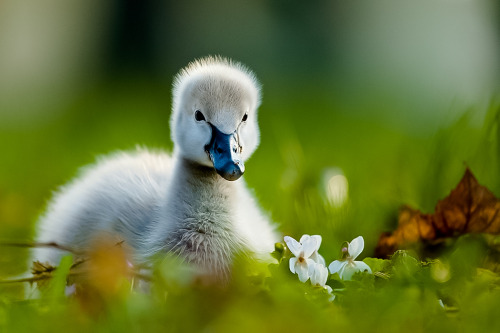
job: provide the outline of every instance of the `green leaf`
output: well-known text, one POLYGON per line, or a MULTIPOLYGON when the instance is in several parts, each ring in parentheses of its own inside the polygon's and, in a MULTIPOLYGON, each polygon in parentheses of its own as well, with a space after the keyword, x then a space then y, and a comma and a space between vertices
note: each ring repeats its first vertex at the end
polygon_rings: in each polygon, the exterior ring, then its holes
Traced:
POLYGON ((392 271, 395 277, 405 280, 409 280, 414 281, 416 277, 416 274, 420 271, 421 267, 420 261, 415 258, 408 253, 408 251, 399 250, 394 253, 391 259, 392 259, 392 271))
POLYGON ((344 283, 342 281, 337 273, 331 275, 330 276, 326 283, 328 285, 333 289, 341 289, 345 287, 344 283))
POLYGON ((391 264, 391 260, 367 257, 362 261, 365 263, 371 268, 372 272, 381 272, 385 273, 389 272, 389 271, 391 264))
POLYGON ((45 297, 56 301, 57 299, 65 296, 65 291, 67 283, 67 277, 70 271, 70 269, 73 263, 73 255, 67 255, 62 257, 58 267, 54 271, 53 276, 44 294, 45 297))

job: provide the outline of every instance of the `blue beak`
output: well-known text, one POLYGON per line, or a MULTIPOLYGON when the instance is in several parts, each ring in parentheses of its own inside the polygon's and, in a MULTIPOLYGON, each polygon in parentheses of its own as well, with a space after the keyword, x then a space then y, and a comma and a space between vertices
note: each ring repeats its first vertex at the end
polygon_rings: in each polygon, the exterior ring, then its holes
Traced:
POLYGON ((212 135, 211 140, 208 145, 205 146, 205 150, 209 156, 218 174, 227 180, 232 181, 239 179, 243 174, 245 170, 243 162, 241 158, 239 143, 237 139, 236 132, 229 134, 225 134, 218 130, 218 128, 209 123, 212 129, 212 135))

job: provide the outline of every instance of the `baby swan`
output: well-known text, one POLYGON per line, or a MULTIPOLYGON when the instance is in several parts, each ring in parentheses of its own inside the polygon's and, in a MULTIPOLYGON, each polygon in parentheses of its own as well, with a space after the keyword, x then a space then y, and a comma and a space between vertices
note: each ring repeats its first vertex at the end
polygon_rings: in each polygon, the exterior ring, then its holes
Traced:
MULTIPOLYGON (((49 204, 46 212, 39 221, 38 242, 53 242, 85 252, 96 237, 104 233, 115 235, 131 248, 137 262, 147 262, 160 253, 173 252, 197 269, 200 274, 223 280, 228 277, 233 256, 238 251, 251 251, 258 258, 267 258, 278 238, 273 226, 261 212, 241 177, 245 170, 244 163, 259 145, 259 131, 257 121, 257 109, 260 103, 260 87, 253 73, 242 65, 223 58, 209 57, 192 62, 176 76, 173 88, 173 105, 170 122, 174 150, 171 156, 164 153, 155 153, 140 149, 134 152, 121 152, 99 160, 95 165, 85 168, 79 177, 59 191, 49 204)), ((33 260, 57 264, 61 254, 60 250, 41 248, 34 251, 33 260)))

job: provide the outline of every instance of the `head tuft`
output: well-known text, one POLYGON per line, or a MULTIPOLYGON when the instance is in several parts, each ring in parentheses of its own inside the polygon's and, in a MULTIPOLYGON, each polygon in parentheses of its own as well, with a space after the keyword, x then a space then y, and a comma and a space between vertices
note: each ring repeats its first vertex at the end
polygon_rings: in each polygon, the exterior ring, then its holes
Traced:
POLYGON ((261 86, 254 73, 247 67, 240 63, 221 56, 208 56, 203 58, 197 59, 191 62, 185 67, 175 76, 173 86, 173 110, 176 110, 179 104, 182 95, 185 89, 189 84, 197 79, 204 77, 207 78, 211 77, 224 76, 238 80, 247 85, 249 88, 254 90, 255 96, 257 103, 256 107, 260 106, 261 94, 261 86))

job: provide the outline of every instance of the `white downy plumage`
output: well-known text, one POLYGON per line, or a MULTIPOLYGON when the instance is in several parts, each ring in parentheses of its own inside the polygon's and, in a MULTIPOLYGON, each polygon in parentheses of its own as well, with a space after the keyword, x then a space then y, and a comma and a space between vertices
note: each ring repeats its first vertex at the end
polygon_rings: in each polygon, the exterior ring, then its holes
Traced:
MULTIPOLYGON (((120 152, 101 158, 95 165, 87 166, 75 180, 60 189, 49 204, 46 213, 40 218, 37 241, 52 242, 82 251, 87 250, 93 239, 102 233, 114 235, 123 240, 133 251, 135 260, 139 262, 149 261, 151 257, 163 252, 174 252, 205 274, 220 279, 228 278, 232 257, 237 251, 248 250, 264 258, 272 251, 278 238, 273 226, 259 208, 242 179, 237 179, 244 171, 243 164, 259 145, 259 131, 257 121, 257 109, 260 103, 260 87, 253 73, 240 64, 221 58, 208 57, 191 63, 177 75, 173 89, 173 107, 170 123, 174 150, 171 155, 141 149, 131 152, 120 152)), ((56 249, 40 248, 34 250, 32 260, 57 264, 63 252, 56 249)))

